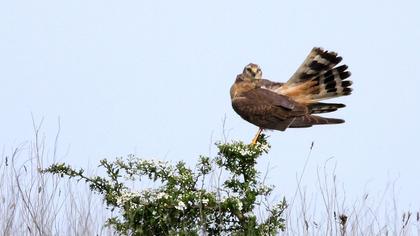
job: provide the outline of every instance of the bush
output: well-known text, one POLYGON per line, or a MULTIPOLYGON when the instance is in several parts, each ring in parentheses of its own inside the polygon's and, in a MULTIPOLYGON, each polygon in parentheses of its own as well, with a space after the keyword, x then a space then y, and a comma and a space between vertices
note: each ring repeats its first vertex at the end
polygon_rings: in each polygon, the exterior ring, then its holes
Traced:
POLYGON ((257 218, 254 213, 261 204, 271 193, 274 187, 265 185, 260 179, 261 173, 256 169, 257 159, 268 151, 270 147, 263 135, 255 145, 248 145, 237 141, 230 143, 217 143, 218 153, 215 158, 201 156, 194 170, 181 161, 174 165, 168 162, 151 160, 145 160, 130 154, 127 158, 118 158, 114 161, 101 160, 100 165, 106 172, 107 177, 95 176, 86 176, 83 169, 77 170, 64 163, 54 164, 42 171, 86 181, 92 190, 102 195, 107 207, 120 213, 118 217, 108 218, 107 223, 115 228, 119 233, 127 235, 195 235, 203 234, 214 235, 228 234, 233 235, 272 235, 285 228, 283 213, 287 206, 285 200, 264 209, 267 214, 264 219, 257 218), (227 170, 221 187, 205 186, 205 179, 218 170, 227 170), (158 187, 149 189, 136 189, 130 186, 139 181, 147 180, 159 183, 158 187))

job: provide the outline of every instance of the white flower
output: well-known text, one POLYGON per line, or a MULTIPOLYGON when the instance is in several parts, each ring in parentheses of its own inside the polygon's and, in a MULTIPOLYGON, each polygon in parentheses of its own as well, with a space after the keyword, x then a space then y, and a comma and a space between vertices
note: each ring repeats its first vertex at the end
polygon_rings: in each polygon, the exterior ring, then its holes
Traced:
POLYGON ((268 152, 270 148, 268 144, 260 144, 259 147, 263 152, 268 152))
POLYGON ((177 206, 175 206, 175 208, 181 211, 183 211, 186 207, 187 206, 183 203, 185 202, 179 201, 177 206))
POLYGON ((242 156, 251 155, 251 152, 250 151, 245 149, 241 149, 240 152, 240 153, 242 156))
POLYGON ((122 192, 121 196, 117 197, 117 205, 121 205, 120 206, 124 205, 127 201, 131 201, 131 199, 135 197, 139 197, 140 196, 139 193, 135 192, 123 191, 125 192, 122 192))
POLYGON ((237 200, 237 206, 239 211, 241 211, 243 206, 242 202, 239 200, 237 200))
POLYGON ((161 199, 162 198, 167 199, 168 198, 168 194, 167 194, 163 192, 159 192, 156 197, 157 199, 161 199))

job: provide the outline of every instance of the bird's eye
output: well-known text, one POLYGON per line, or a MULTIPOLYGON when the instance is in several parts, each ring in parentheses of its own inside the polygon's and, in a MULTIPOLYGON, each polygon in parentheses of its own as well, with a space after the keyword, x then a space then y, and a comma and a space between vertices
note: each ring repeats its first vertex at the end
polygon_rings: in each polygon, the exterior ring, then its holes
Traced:
POLYGON ((253 72, 252 68, 248 67, 246 70, 252 74, 254 74, 254 70, 253 72))

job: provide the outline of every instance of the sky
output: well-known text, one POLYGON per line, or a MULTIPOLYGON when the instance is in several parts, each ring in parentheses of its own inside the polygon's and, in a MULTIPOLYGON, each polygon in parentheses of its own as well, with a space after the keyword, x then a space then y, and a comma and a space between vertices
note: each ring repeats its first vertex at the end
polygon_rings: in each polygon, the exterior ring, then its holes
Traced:
POLYGON ((317 174, 326 164, 329 174, 333 171, 346 190, 347 198, 356 199, 367 192, 380 193, 391 183, 395 183, 395 192, 401 208, 418 210, 420 206, 420 158, 419 154, 420 86, 420 2, 414 0, 334 1, 330 0, 310 1, 161 1, 110 1, 88 0, 58 1, 54 0, 26 1, 0 1, 0 128, 0 146, 6 152, 33 137, 32 116, 37 124, 43 120, 42 129, 47 145, 52 146, 60 123, 58 159, 76 166, 96 165, 100 159, 126 155, 132 152, 142 157, 174 161, 182 160, 194 164, 200 154, 216 155, 217 151, 213 143, 223 139, 250 141, 258 128, 242 120, 231 108, 229 90, 236 77, 249 62, 260 64, 264 78, 276 81, 287 81, 315 45, 338 53, 352 73, 354 94, 332 101, 345 103, 347 107, 328 116, 346 119, 343 125, 314 127, 309 129, 290 129, 285 132, 268 132, 271 152, 262 158, 259 168, 266 170, 268 165, 267 181, 277 186, 276 195, 292 196, 303 168, 308 160, 302 180, 302 186, 307 186, 310 191, 316 191, 317 174), (313 141, 315 146, 307 160, 309 149, 313 141))

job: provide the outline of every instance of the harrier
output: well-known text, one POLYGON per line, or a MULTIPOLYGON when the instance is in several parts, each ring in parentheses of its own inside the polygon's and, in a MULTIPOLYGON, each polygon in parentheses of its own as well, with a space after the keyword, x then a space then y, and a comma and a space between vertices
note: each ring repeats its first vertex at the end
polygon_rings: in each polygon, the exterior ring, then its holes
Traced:
POLYGON ((237 75, 236 79, 230 90, 231 101, 234 110, 245 120, 259 127, 258 131, 252 142, 256 143, 261 133, 264 129, 284 131, 288 128, 297 128, 310 127, 314 125, 331 124, 337 124, 345 122, 341 119, 329 118, 322 117, 314 114, 332 112, 344 107, 344 104, 336 103, 322 103, 318 101, 343 96, 350 95, 352 91, 351 87, 352 81, 346 79, 350 77, 351 73, 347 70, 347 65, 336 66, 343 60, 335 52, 331 52, 318 48, 313 48, 303 63, 291 77, 287 82, 283 83, 270 81, 262 78, 262 71, 258 65, 251 63, 246 66, 241 74, 237 75))

